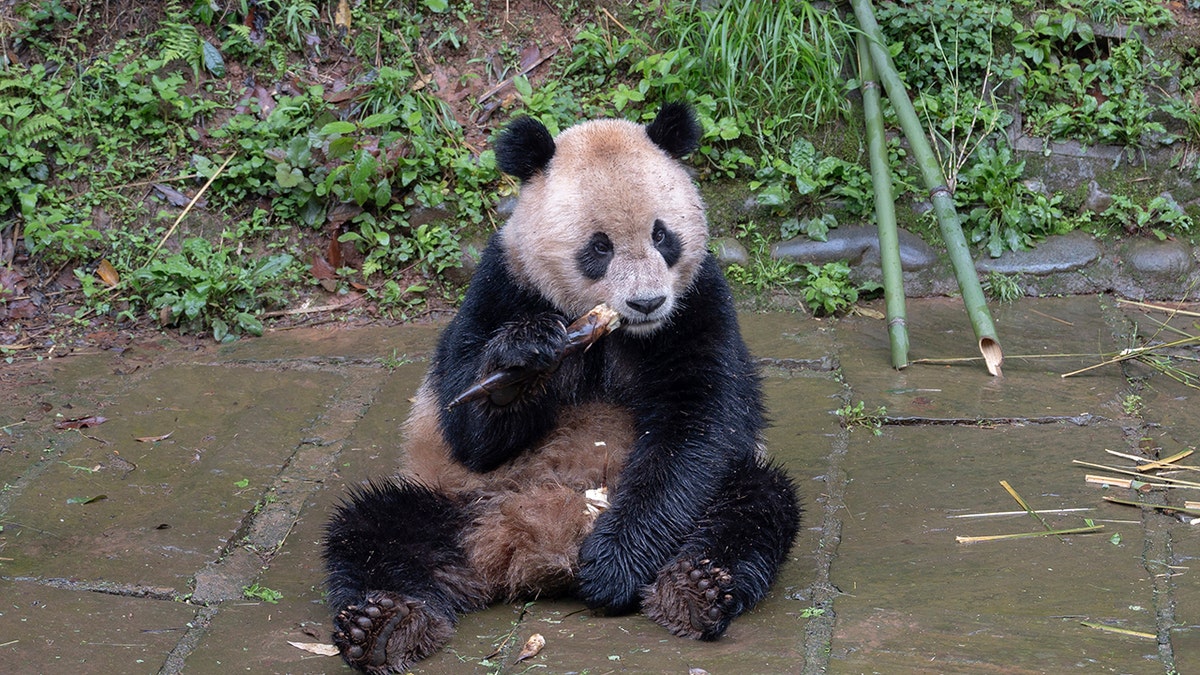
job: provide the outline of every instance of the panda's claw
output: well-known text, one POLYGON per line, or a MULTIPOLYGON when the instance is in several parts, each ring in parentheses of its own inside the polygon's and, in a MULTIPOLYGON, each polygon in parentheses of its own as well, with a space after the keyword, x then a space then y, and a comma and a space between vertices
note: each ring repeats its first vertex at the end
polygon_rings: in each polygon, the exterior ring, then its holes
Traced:
POLYGON ((428 656, 445 644, 453 633, 453 618, 434 611, 428 604, 416 599, 384 591, 375 591, 367 594, 360 603, 347 606, 335 615, 333 640, 347 664, 371 675, 379 675, 404 672, 411 664, 428 656))
POLYGON ((662 569, 654 583, 645 589, 643 596, 643 610, 646 616, 662 625, 675 635, 701 640, 714 640, 722 635, 732 620, 740 611, 733 592, 733 578, 729 571, 707 559, 696 561, 682 559, 662 569))
POLYGON ((565 327, 566 337, 562 347, 549 356, 549 367, 521 366, 512 366, 492 372, 462 392, 448 403, 447 410, 452 409, 464 403, 488 397, 494 405, 505 406, 512 402, 530 382, 545 372, 552 372, 565 357, 578 352, 585 351, 605 335, 619 327, 621 315, 602 303, 565 327))

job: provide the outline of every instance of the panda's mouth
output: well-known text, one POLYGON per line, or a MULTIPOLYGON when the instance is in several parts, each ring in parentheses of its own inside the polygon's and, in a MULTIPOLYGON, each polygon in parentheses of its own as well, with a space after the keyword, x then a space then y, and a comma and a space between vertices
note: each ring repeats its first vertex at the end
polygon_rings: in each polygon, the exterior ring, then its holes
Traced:
POLYGON ((665 318, 655 318, 645 317, 637 318, 624 315, 621 319, 621 330, 628 333, 645 335, 656 331, 664 324, 665 318))

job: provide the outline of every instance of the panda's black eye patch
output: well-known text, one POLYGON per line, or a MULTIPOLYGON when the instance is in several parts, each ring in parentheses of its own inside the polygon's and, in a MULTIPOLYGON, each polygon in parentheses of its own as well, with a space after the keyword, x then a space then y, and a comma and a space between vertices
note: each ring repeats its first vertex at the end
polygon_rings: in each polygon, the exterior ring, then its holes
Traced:
POLYGON ((583 276, 594 281, 604 277, 613 256, 612 242, 604 232, 595 232, 588 241, 576 254, 576 261, 583 276))
POLYGON ((663 220, 655 220, 652 236, 652 240, 655 247, 663 257, 668 267, 673 267, 678 261, 682 253, 682 245, 678 236, 664 225, 663 220))

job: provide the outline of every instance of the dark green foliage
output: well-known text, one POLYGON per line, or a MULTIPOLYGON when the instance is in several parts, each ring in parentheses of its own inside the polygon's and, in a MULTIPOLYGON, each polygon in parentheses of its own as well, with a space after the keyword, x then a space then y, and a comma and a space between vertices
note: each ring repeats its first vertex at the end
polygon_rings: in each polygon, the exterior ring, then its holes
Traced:
POLYGON ((1062 194, 1048 196, 1022 182, 1025 162, 1014 162, 1011 152, 1006 145, 1001 144, 998 148, 984 147, 978 153, 977 160, 959 175, 955 198, 956 206, 965 214, 963 227, 971 243, 982 244, 991 256, 996 257, 1006 250, 1023 250, 1050 235, 1064 233, 1075 228, 1077 223, 1066 217, 1061 207, 1062 194))
POLYGON ((151 262, 131 276, 130 287, 146 306, 157 311, 162 323, 193 331, 211 330, 214 340, 224 341, 242 333, 261 335, 264 328, 258 315, 263 308, 281 304, 285 297, 284 276, 294 261, 290 254, 277 254, 243 264, 229 247, 223 245, 215 247, 203 238, 184 239, 181 252, 151 262))

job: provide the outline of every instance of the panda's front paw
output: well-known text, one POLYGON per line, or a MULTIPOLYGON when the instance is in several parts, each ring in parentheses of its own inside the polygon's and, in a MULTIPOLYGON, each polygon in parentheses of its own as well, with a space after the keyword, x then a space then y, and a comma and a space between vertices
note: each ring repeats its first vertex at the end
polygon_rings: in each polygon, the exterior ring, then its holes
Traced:
POLYGON ((644 583, 620 549, 616 538, 595 531, 585 539, 580 551, 580 566, 577 579, 579 597, 591 608, 609 614, 624 614, 637 610, 639 602, 639 590, 644 583))
POLYGON ((533 374, 553 371, 560 361, 566 348, 568 336, 565 322, 561 316, 551 313, 543 313, 521 318, 504 324, 489 341, 486 347, 484 362, 485 372, 491 372, 512 369, 523 369, 533 374))

